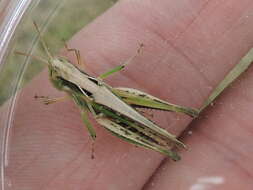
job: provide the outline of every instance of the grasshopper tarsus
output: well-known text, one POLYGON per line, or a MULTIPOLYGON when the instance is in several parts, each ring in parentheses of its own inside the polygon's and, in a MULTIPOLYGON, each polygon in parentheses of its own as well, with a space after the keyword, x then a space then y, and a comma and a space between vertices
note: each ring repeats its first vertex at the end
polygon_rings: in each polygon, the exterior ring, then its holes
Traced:
POLYGON ((92 145, 91 150, 91 159, 95 159, 95 142, 93 140, 91 147, 92 145))
POLYGON ((34 95, 34 99, 43 99, 41 100, 45 99, 49 99, 49 97, 47 96, 42 96, 34 95))
POLYGON ((172 157, 172 160, 176 162, 177 161, 181 160, 181 157, 178 155, 174 155, 174 157, 172 157))
POLYGON ((137 50, 137 54, 140 54, 143 47, 144 47, 144 43, 140 43, 139 46, 139 48, 137 50))
POLYGON ((66 96, 55 98, 50 98, 47 96, 41 96, 35 95, 34 97, 37 101, 39 98, 43 104, 47 105, 61 101, 62 101, 68 98, 68 96, 66 96))
POLYGON ((35 95, 34 94, 34 98, 37 99, 41 98, 41 96, 35 95))

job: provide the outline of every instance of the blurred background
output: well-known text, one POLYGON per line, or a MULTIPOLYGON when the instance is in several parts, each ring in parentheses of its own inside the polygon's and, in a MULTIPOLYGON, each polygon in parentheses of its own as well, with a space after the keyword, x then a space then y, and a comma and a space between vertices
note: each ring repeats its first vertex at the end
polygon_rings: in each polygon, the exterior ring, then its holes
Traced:
POLYGON ((55 54, 64 46, 63 39, 67 41, 69 39, 82 28, 104 12, 114 4, 118 0, 73 0, 69 1, 65 0, 43 0, 36 3, 32 3, 24 17, 19 25, 12 41, 11 47, 5 63, 1 65, 0 84, 0 106, 12 95, 19 89, 21 88, 43 69, 44 64, 34 60, 28 61, 29 58, 23 56, 15 55, 14 52, 16 50, 24 52, 29 52, 35 55, 46 57, 41 47, 35 48, 35 44, 37 43, 37 34, 32 22, 35 21, 40 27, 44 37, 52 53, 55 54))

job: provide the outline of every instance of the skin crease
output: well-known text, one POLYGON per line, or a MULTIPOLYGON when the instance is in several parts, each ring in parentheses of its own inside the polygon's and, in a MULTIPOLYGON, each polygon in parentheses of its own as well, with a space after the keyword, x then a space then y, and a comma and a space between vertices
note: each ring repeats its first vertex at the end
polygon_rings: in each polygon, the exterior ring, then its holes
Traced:
MULTIPOLYGON (((97 138, 95 144, 95 159, 91 160, 91 140, 81 120, 79 111, 71 100, 46 106, 32 98, 35 94, 53 97, 63 96, 49 83, 46 70, 37 77, 20 93, 10 138, 9 161, 6 170, 7 181, 12 190, 21 190, 86 189, 90 190, 103 189, 109 190, 140 189, 193 189, 196 184, 201 177, 220 177, 221 183, 204 185, 210 189, 252 189, 252 144, 252 116, 253 108, 252 104, 253 92, 251 87, 253 82, 252 74, 253 70, 249 69, 233 86, 224 93, 215 106, 206 110, 200 118, 191 123, 190 129, 193 135, 186 134, 181 138, 189 147, 188 151, 181 150, 182 160, 176 163, 155 152, 136 147, 124 142, 113 136, 101 127, 96 125, 97 138)), ((143 53, 136 58, 125 70, 110 77, 105 81, 114 86, 124 86, 140 89, 173 103, 199 108, 212 89, 252 46, 253 41, 252 34, 253 18, 252 14, 253 2, 249 0, 213 0, 175 1, 159 0, 155 3, 151 0, 126 0, 120 2, 74 36, 68 46, 79 49, 86 62, 85 69, 93 75, 97 76, 130 57, 135 53, 139 43, 144 43, 143 53)), ((154 119, 169 131, 175 134, 180 134, 191 121, 190 117, 179 114, 158 112, 154 119)), ((67 55, 74 62, 74 57, 68 53, 67 55)))

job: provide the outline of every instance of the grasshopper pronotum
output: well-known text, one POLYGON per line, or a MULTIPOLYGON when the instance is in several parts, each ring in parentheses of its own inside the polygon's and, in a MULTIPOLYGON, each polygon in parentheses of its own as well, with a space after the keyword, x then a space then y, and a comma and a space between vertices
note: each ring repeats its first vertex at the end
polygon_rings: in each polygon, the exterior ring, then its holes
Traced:
MULTIPOLYGON (((49 77, 54 87, 67 93, 68 97, 72 98, 76 105, 79 107, 83 121, 87 128, 92 139, 95 140, 96 136, 96 133, 88 118, 88 112, 91 112, 97 122, 112 133, 120 138, 133 144, 154 150, 168 156, 174 160, 179 160, 180 156, 175 152, 171 150, 174 145, 185 148, 185 145, 181 142, 173 135, 158 126, 139 112, 136 108, 145 108, 162 110, 166 111, 181 112, 189 115, 195 118, 198 114, 198 110, 169 103, 153 96, 135 89, 127 88, 114 88, 103 82, 103 79, 118 71, 122 70, 125 66, 125 64, 118 66, 96 78, 89 75, 74 65, 64 57, 53 56, 50 52, 45 42, 42 37, 39 29, 35 22, 33 22, 38 33, 40 40, 48 58, 47 60, 40 58, 39 59, 48 65, 49 77)), ((79 64, 81 63, 79 50, 74 49, 70 49, 66 46, 67 50, 75 52, 79 64)), ((45 98, 45 103, 49 104, 58 101, 58 99, 49 99, 45 98)), ((23 55, 30 56, 38 59, 37 57, 23 53, 16 52, 23 55)))

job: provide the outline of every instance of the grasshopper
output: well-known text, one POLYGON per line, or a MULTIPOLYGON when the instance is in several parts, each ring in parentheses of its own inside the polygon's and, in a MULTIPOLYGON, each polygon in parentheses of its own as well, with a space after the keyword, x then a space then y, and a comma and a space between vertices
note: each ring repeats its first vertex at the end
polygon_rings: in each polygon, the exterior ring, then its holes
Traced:
MULTIPOLYGON (((126 66, 126 64, 122 64, 101 75, 97 78, 91 76, 77 67, 64 57, 54 56, 49 52, 49 48, 44 40, 38 27, 34 21, 34 25, 38 33, 40 41, 44 50, 47 55, 47 60, 20 52, 15 52, 27 56, 31 56, 46 63, 48 67, 50 81, 52 82, 53 86, 59 90, 66 92, 68 96, 73 100, 80 110, 83 122, 87 128, 90 135, 94 141, 96 137, 96 133, 88 117, 88 112, 90 112, 98 123, 114 135, 132 144, 156 151, 168 156, 175 161, 180 160, 180 156, 172 150, 173 146, 186 148, 186 146, 173 135, 157 125, 142 114, 137 108, 145 108, 184 113, 192 117, 196 117, 198 114, 198 110, 169 103, 144 92, 135 89, 127 88, 114 88, 104 82, 103 79, 104 79, 112 74, 121 70, 126 66)), ((77 58, 78 64, 81 64, 80 54, 79 50, 73 49, 69 49, 65 43, 65 46, 68 51, 74 51, 77 58)), ((58 101, 55 99, 46 99, 47 104, 58 101)), ((142 44, 136 53, 139 53, 143 45, 142 44)))

